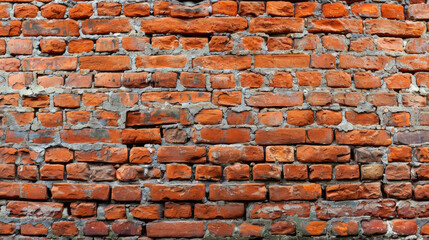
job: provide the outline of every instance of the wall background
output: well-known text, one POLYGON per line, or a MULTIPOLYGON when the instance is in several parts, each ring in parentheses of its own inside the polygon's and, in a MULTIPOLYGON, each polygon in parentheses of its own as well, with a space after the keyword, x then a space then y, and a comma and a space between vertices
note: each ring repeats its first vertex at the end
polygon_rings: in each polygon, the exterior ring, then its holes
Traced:
POLYGON ((420 237, 429 233, 429 184, 429 110, 428 106, 429 66, 427 28, 429 5, 419 0, 396 1, 352 2, 213 1, 194 4, 162 1, 55 1, 2 0, 0 4, 0 77, 1 128, 0 133, 0 233, 5 239, 52 238, 63 236, 82 239, 88 237, 139 239, 160 238, 181 238, 260 237, 266 239, 341 236, 392 238, 411 235, 420 237))

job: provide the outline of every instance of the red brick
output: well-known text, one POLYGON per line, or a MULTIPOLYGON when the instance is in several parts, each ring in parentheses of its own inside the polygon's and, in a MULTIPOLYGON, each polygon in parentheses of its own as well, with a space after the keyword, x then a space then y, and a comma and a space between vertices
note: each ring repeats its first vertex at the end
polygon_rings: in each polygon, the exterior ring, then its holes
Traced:
POLYGON ((240 234, 241 237, 260 237, 262 234, 263 226, 251 224, 244 222, 239 226, 240 234))
POLYGON ((358 235, 358 223, 353 221, 346 222, 342 222, 338 221, 333 223, 333 231, 334 235, 339 236, 349 236, 358 235))
POLYGON ((389 145, 392 143, 391 137, 389 133, 383 130, 353 130, 348 132, 344 132, 336 131, 336 138, 338 143, 341 144, 364 145, 384 146, 389 145))
POLYGON ((63 165, 49 164, 45 164, 44 166, 40 168, 40 178, 43 180, 61 180, 63 179, 64 171, 64 167, 63 165))
POLYGON ((170 109, 157 109, 150 112, 128 112, 126 120, 126 126, 139 126, 156 125, 169 124, 176 123, 189 124, 188 116, 189 118, 188 112, 184 109, 172 108, 170 109))
POLYGON ((350 161, 350 148, 345 146, 312 146, 309 145, 305 146, 301 146, 297 148, 297 157, 298 161, 315 163, 320 162, 346 162, 350 161))
POLYGON ((179 41, 182 46, 184 50, 201 49, 208 44, 208 39, 206 38, 187 37, 186 37, 182 37, 179 41))
POLYGON ((72 39, 69 41, 68 48, 68 52, 71 53, 76 53, 89 52, 93 50, 93 46, 94 44, 92 40, 88 39, 72 39))
POLYGON ((350 51, 362 52, 367 50, 372 51, 376 50, 375 49, 375 44, 374 39, 370 38, 361 38, 357 39, 351 39, 350 42, 350 51))
POLYGON ((33 51, 33 43, 31 39, 11 39, 7 42, 7 46, 11 54, 16 55, 31 55, 33 51))
POLYGON ((304 28, 304 23, 303 19, 299 18, 285 18, 275 17, 271 18, 261 17, 259 18, 254 18, 250 20, 249 25, 249 32, 254 33, 260 33, 258 32, 269 34, 282 34, 298 32, 303 32, 304 28))
POLYGON ((349 55, 340 55, 339 57, 340 63, 339 67, 344 69, 348 69, 361 68, 367 70, 381 70, 385 68, 387 64, 388 64, 394 60, 393 58, 384 56, 371 56, 357 57, 349 55))
POLYGON ((141 101, 143 105, 150 105, 154 102, 158 104, 163 103, 168 103, 172 104, 183 103, 192 102, 190 103, 203 102, 208 102, 211 98, 211 94, 206 92, 188 91, 183 92, 149 92, 141 94, 141 101))
POLYGON ((209 186, 209 199, 213 201, 235 201, 264 200, 267 192, 265 185, 261 184, 251 184, 231 185, 227 185, 213 184, 209 186))
POLYGON ((217 17, 215 18, 201 18, 189 19, 167 18, 148 19, 142 20, 141 25, 141 30, 147 34, 166 34, 164 33, 179 34, 192 35, 220 33, 232 33, 242 31, 247 27, 247 19, 240 17, 217 17))
POLYGON ((77 203, 75 202, 70 204, 70 208, 71 214, 73 217, 79 218, 92 217, 96 215, 97 208, 97 204, 95 203, 86 203, 88 202, 81 203, 77 203))
POLYGON ((370 125, 375 125, 379 123, 379 119, 376 113, 360 113, 350 112, 346 112, 345 116, 348 122, 353 123, 351 124, 370 125))
POLYGON ((425 4, 413 4, 409 6, 407 13, 407 17, 408 19, 421 20, 428 20, 429 18, 429 12, 428 14, 429 9, 427 5, 425 4))
POLYGON ((195 169, 195 179, 201 181, 219 181, 222 175, 222 168, 219 166, 211 166, 201 165, 197 165, 195 169))
POLYGON ((234 74, 215 74, 217 75, 212 74, 211 76, 210 74, 210 79, 211 87, 217 89, 228 89, 235 88, 235 79, 234 74))
POLYGON ((305 180, 308 178, 308 174, 307 165, 297 165, 292 164, 288 165, 284 165, 283 172, 285 181, 286 180, 305 180))
POLYGON ((23 97, 22 102, 23 106, 37 108, 49 107, 49 95, 38 95, 34 97, 23 97))
POLYGON ((194 213, 195 218, 202 219, 214 219, 218 218, 225 219, 230 219, 239 218, 243 217, 245 212, 244 207, 244 205, 239 203, 231 203, 233 204, 217 205, 199 204, 195 204, 194 213))
POLYGON ((62 221, 64 222, 56 222, 52 224, 52 228, 53 232, 55 235, 66 236, 73 236, 78 235, 78 233, 79 231, 74 222, 68 222, 62 221))
POLYGON ((322 33, 320 32, 327 33, 363 33, 363 24, 362 20, 354 19, 349 19, 345 18, 343 19, 311 19, 311 27, 307 29, 311 33, 322 33))
POLYGON ((402 39, 398 38, 389 38, 385 37, 387 38, 379 38, 377 42, 377 46, 378 50, 391 51, 403 51, 403 44, 402 39))
POLYGON ((180 222, 174 221, 176 222, 168 222, 163 222, 149 223, 146 227, 148 237, 171 237, 175 238, 175 237, 179 238, 183 237, 188 238, 196 238, 204 236, 204 223, 200 221, 190 221, 186 222, 184 221, 180 222))
POLYGON ((380 93, 376 93, 368 96, 368 102, 376 106, 397 106, 398 104, 396 96, 396 94, 392 93, 386 93, 382 92, 380 93))
POLYGON ((277 165, 271 164, 256 164, 253 168, 253 179, 256 180, 280 180, 281 178, 281 167, 277 165))
POLYGON ((80 3, 75 5, 73 6, 75 7, 69 8, 69 14, 70 18, 75 19, 83 19, 91 17, 93 14, 93 9, 91 4, 80 3))
POLYGON ((37 6, 33 5, 29 5, 19 4, 15 6, 14 12, 14 16, 17 18, 34 18, 36 17, 39 10, 37 6))
POLYGON ((332 98, 330 93, 328 92, 312 92, 306 97, 306 101, 310 104, 314 106, 321 106, 328 105, 332 102, 332 98))
POLYGON ((311 67, 316 68, 327 69, 331 69, 335 68, 336 65, 336 61, 335 56, 334 56, 330 54, 324 54, 320 55, 311 55, 311 67))
POLYGON ((291 110, 286 114, 288 114, 286 119, 288 124, 298 126, 303 126, 312 124, 314 121, 314 116, 313 111, 309 110, 291 110))
POLYGON ((46 18, 51 19, 60 19, 64 18, 65 13, 67 8, 67 6, 60 4, 47 4, 49 5, 44 5, 41 9, 41 15, 46 18))
POLYGON ((241 104, 242 99, 242 95, 241 92, 235 91, 231 92, 221 91, 217 91, 213 93, 213 104, 217 105, 226 106, 235 106, 241 104))
POLYGON ((296 78, 297 76, 299 86, 311 86, 316 87, 321 85, 322 77, 322 73, 315 71, 307 71, 303 72, 299 71, 301 72, 296 72, 296 78))
POLYGON ((263 148, 259 146, 251 146, 235 147, 219 146, 210 147, 208 153, 209 161, 217 164, 228 163, 244 161, 263 161, 264 157, 263 148))
POLYGON ((247 105, 254 107, 283 107, 298 106, 302 105, 303 101, 303 94, 301 93, 292 93, 286 94, 282 93, 260 92, 254 95, 253 95, 248 98, 246 98, 246 101, 247 105))
POLYGON ((316 112, 316 123, 319 125, 337 125, 341 123, 342 119, 342 113, 340 112, 328 110, 323 110, 316 112))
POLYGON ((25 74, 10 74, 8 78, 8 84, 10 87, 11 85, 13 89, 22 89, 29 85, 30 85, 33 80, 33 75, 24 73, 25 74))
POLYGON ((283 121, 283 113, 281 112, 266 112, 264 113, 259 113, 258 116, 258 121, 262 124, 266 125, 267 126, 280 126, 283 121))
POLYGON ((268 51, 277 51, 288 50, 292 49, 293 40, 291 38, 285 37, 269 37, 266 44, 267 44, 268 51))
POLYGON ((317 200, 322 194, 321 186, 318 184, 308 184, 304 185, 282 186, 273 185, 269 187, 269 195, 271 201, 285 201, 308 200, 317 200))
POLYGON ((238 56, 227 55, 223 56, 209 56, 197 57, 193 59, 193 67, 201 67, 205 69, 212 69, 217 70, 230 69, 243 70, 247 69, 251 67, 251 60, 250 56, 238 56))
POLYGON ((296 128, 278 128, 280 129, 264 130, 257 130, 255 133, 255 141, 257 144, 264 145, 269 145, 274 144, 272 145, 283 144, 293 144, 304 143, 305 141, 305 134, 306 134, 304 129, 296 128))
POLYGON ((60 56, 56 57, 49 57, 33 58, 29 58, 23 59, 22 65, 22 69, 26 71, 33 71, 50 70, 54 71, 63 70, 75 70, 77 67, 77 57, 65 57, 60 56))
POLYGON ((239 10, 238 14, 241 16, 251 16, 253 17, 264 14, 265 12, 265 3, 263 2, 240 2, 239 5, 239 10))
POLYGON ((78 22, 71 20, 53 20, 49 21, 35 20, 27 20, 29 21, 24 21, 22 27, 22 31, 24 36, 79 36, 79 29, 78 22))
POLYGON ((266 7, 266 13, 270 15, 275 16, 292 17, 294 13, 294 11, 293 4, 289 2, 285 2, 281 1, 281 2, 272 1, 268 1, 266 7))
POLYGON ((152 40, 152 47, 158 49, 162 50, 166 50, 175 49, 179 47, 179 41, 177 37, 175 36, 165 36, 161 37, 153 37, 152 40))
POLYGON ((150 15, 150 7, 149 3, 132 3, 130 4, 125 4, 123 10, 125 16, 130 17, 142 17, 150 15))
POLYGON ((361 4, 355 4, 351 7, 351 11, 357 16, 364 18, 378 18, 379 16, 379 10, 378 5, 369 3, 363 3, 361 4))
POLYGON ((125 33, 130 31, 131 29, 131 25, 128 19, 124 18, 118 18, 114 19, 92 19, 86 20, 82 22, 82 31, 84 34, 88 34, 92 35, 95 34, 99 34, 106 35, 110 33, 125 33))
POLYGON ((249 165, 248 165, 236 163, 234 165, 225 167, 224 172, 225 177, 227 181, 245 181, 250 179, 250 169, 249 165))
POLYGON ((396 233, 400 235, 413 235, 417 233, 417 225, 415 221, 413 220, 393 220, 392 223, 392 230, 396 233))
POLYGON ((234 1, 220 1, 212 4, 212 14, 215 15, 219 14, 232 16, 236 16, 238 11, 238 7, 236 2, 234 1))
POLYGON ((130 51, 143 51, 145 48, 147 43, 150 43, 150 39, 145 37, 123 37, 122 40, 122 46, 125 50, 130 51))
POLYGON ((21 224, 21 234, 24 235, 47 235, 48 229, 49 228, 45 227, 42 223, 38 223, 34 224, 29 222, 30 223, 21 224))
POLYGON ((219 222, 209 222, 207 226, 207 228, 210 234, 215 236, 224 237, 232 236, 232 233, 233 235, 235 225, 233 223, 219 222))
POLYGON ((192 216, 192 214, 191 205, 186 203, 185 204, 169 203, 165 203, 164 212, 164 216, 168 218, 188 218, 192 216))
POLYGON ((180 75, 180 81, 183 86, 188 87, 205 88, 206 84, 206 75, 202 73, 192 73, 182 72, 180 75))
POLYGON ((328 18, 332 18, 343 17, 348 15, 348 11, 345 5, 341 3, 326 3, 328 4, 323 4, 322 8, 323 16, 328 18))
POLYGON ((290 235, 295 234, 296 228, 294 224, 288 221, 278 221, 280 222, 275 222, 271 224, 271 228, 270 230, 273 235, 290 235))
POLYGON ((242 87, 258 88, 262 86, 264 83, 264 76, 260 74, 250 73, 241 73, 240 76, 239 80, 241 84, 242 87))
POLYGON ((62 77, 56 76, 41 76, 37 78, 37 83, 44 88, 48 88, 52 87, 59 88, 63 86, 64 84, 64 80, 62 77))
POLYGON ((382 4, 381 7, 381 14, 383 18, 394 19, 402 20, 405 19, 404 9, 403 6, 395 4, 382 4))
POLYGON ((333 169, 331 165, 327 165, 321 164, 323 165, 311 165, 309 168, 309 179, 313 181, 317 181, 330 180, 332 179, 333 169))
POLYGON ((385 234, 387 231, 387 224, 381 220, 370 220, 368 221, 363 221, 362 220, 361 225, 365 234, 371 235, 380 234, 385 234))
POLYGON ((366 33, 369 34, 381 36, 398 37, 419 37, 423 34, 425 27, 423 23, 419 22, 413 22, 407 21, 403 22, 394 20, 380 19, 373 19, 369 20, 365 20, 364 25, 365 23, 366 33))
POLYGON ((87 56, 79 57, 79 66, 81 69, 85 69, 103 71, 119 71, 128 70, 130 67, 130 61, 128 56, 116 55, 114 56, 87 56))
POLYGON ((11 58, 3 58, 1 59, 0 60, 0 70, 2 70, 8 72, 15 72, 19 71, 20 66, 21 64, 19 59, 11 58))
POLYGON ((119 73, 99 73, 95 75, 94 80, 94 87, 114 88, 117 88, 121 86, 121 74, 119 73))
POLYGON ((340 35, 339 36, 333 35, 322 36, 322 41, 323 47, 327 49, 327 50, 338 51, 347 51, 348 48, 345 37, 344 37, 340 35))
POLYGON ((192 175, 192 171, 191 167, 188 166, 183 164, 173 165, 170 164, 166 166, 166 178, 169 180, 187 180, 191 179, 192 175))
POLYGON ((180 185, 171 185, 153 184, 148 185, 152 201, 201 201, 205 196, 205 188, 204 184, 198 184, 192 185, 188 184, 180 185))
POLYGON ((61 138, 64 142, 71 143, 93 143, 100 142, 117 143, 121 143, 121 132, 115 129, 82 129, 78 130, 64 130, 60 131, 61 138))
POLYGON ((222 119, 223 115, 223 113, 221 110, 217 109, 202 109, 195 117, 195 121, 198 123, 206 125, 214 125, 219 124, 222 119))
POLYGON ((315 13, 315 11, 319 4, 314 2, 300 2, 295 4, 295 17, 306 17, 313 16, 315 13))
POLYGON ((0 171, 1 175, 0 178, 3 179, 15 179, 15 166, 12 164, 0 164, 0 171))
POLYGON ((331 185, 327 186, 326 191, 326 196, 327 200, 339 201, 340 200, 368 199, 380 198, 381 194, 381 187, 380 183, 374 183, 367 183, 349 184, 331 185))
POLYGON ((309 67, 310 63, 310 56, 308 55, 291 54, 289 55, 255 55, 254 57, 255 61, 254 64, 255 68, 282 68, 305 67, 309 67))
POLYGON ((3 18, 9 18, 10 16, 10 10, 11 6, 8 4, 1 4, 0 7, 0 17, 3 18))
POLYGON ((52 189, 51 188, 52 194, 53 199, 60 199, 65 200, 69 199, 74 200, 105 200, 109 199, 109 195, 110 189, 108 185, 102 184, 82 184, 60 183, 54 183, 52 189))
POLYGON ((126 202, 133 201, 140 201, 141 199, 141 190, 139 185, 122 185, 118 186, 114 186, 112 189, 112 199, 116 201, 128 201, 126 202))
POLYGON ((109 231, 109 229, 107 225, 104 222, 100 221, 88 221, 85 223, 85 227, 83 228, 83 232, 85 236, 107 236, 109 231))
POLYGON ((364 89, 379 88, 381 85, 381 78, 373 75, 369 72, 358 72, 354 74, 354 79, 355 87, 360 89, 364 89))
POLYGON ((293 43, 294 45, 294 49, 301 50, 315 50, 320 43, 320 39, 318 35, 310 34, 308 34, 308 35, 301 38, 294 39, 293 43))
POLYGON ((233 128, 229 129, 209 128, 204 128, 199 131, 194 131, 192 136, 194 143, 220 144, 244 143, 250 141, 250 129, 246 128, 233 128))
POLYGON ((359 179, 360 174, 359 173, 359 165, 339 165, 335 167, 335 178, 338 180, 342 180, 359 179))
POLYGON ((5 23, 0 27, 0 36, 19 36, 21 33, 21 21, 11 21, 7 22, 3 22, 5 23))
POLYGON ((351 75, 345 72, 341 71, 330 71, 326 73, 326 79, 328 87, 334 87, 343 88, 350 87, 351 85, 352 80, 351 79, 351 75))
POLYGON ((227 120, 226 118, 228 124, 231 125, 237 125, 250 124, 254 124, 254 116, 251 112, 247 111, 239 112, 229 111, 231 112, 228 112, 227 120))
POLYGON ((208 9, 211 5, 208 3, 203 3, 193 6, 188 6, 180 4, 171 3, 169 7, 170 13, 169 11, 169 15, 172 17, 204 17, 209 15, 209 13, 208 9))

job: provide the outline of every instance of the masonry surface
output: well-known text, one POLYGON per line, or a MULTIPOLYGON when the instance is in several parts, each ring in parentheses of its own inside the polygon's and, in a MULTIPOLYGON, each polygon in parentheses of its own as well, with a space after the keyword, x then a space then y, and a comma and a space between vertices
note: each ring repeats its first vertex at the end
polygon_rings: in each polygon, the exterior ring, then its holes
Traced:
POLYGON ((245 239, 319 239, 347 237, 354 239, 422 238, 429 233, 429 116, 428 97, 429 77, 428 36, 429 4, 421 0, 361 2, 214 1, 210 2, 123 1, 1 0, 0 7, 0 223, 0 239, 140 239, 166 238, 245 239))

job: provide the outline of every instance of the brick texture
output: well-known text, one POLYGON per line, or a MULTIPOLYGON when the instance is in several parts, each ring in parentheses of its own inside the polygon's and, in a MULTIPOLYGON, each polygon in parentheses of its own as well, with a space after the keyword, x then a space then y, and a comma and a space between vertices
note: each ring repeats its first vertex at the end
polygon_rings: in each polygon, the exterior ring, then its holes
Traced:
POLYGON ((351 239, 425 239, 429 233, 429 111, 428 105, 429 81, 428 34, 429 4, 422 0, 392 1, 238 1, 229 0, 197 1, 162 1, 0 0, 0 197, 0 239, 147 239, 161 238, 298 239, 347 237, 351 239))

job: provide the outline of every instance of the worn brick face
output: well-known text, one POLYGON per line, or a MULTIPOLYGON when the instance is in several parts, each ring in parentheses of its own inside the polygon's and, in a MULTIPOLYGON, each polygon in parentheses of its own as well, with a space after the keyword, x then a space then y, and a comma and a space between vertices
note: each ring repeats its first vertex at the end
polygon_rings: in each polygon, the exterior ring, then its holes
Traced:
POLYGON ((428 36, 429 4, 422 0, 398 1, 252 1, 236 0, 208 1, 97 1, 1 0, 0 8, 0 175, 0 234, 4 239, 50 238, 199 239, 356 238, 403 238, 422 239, 429 235, 429 211, 426 203, 429 199, 429 124, 428 95, 429 79, 428 36))

